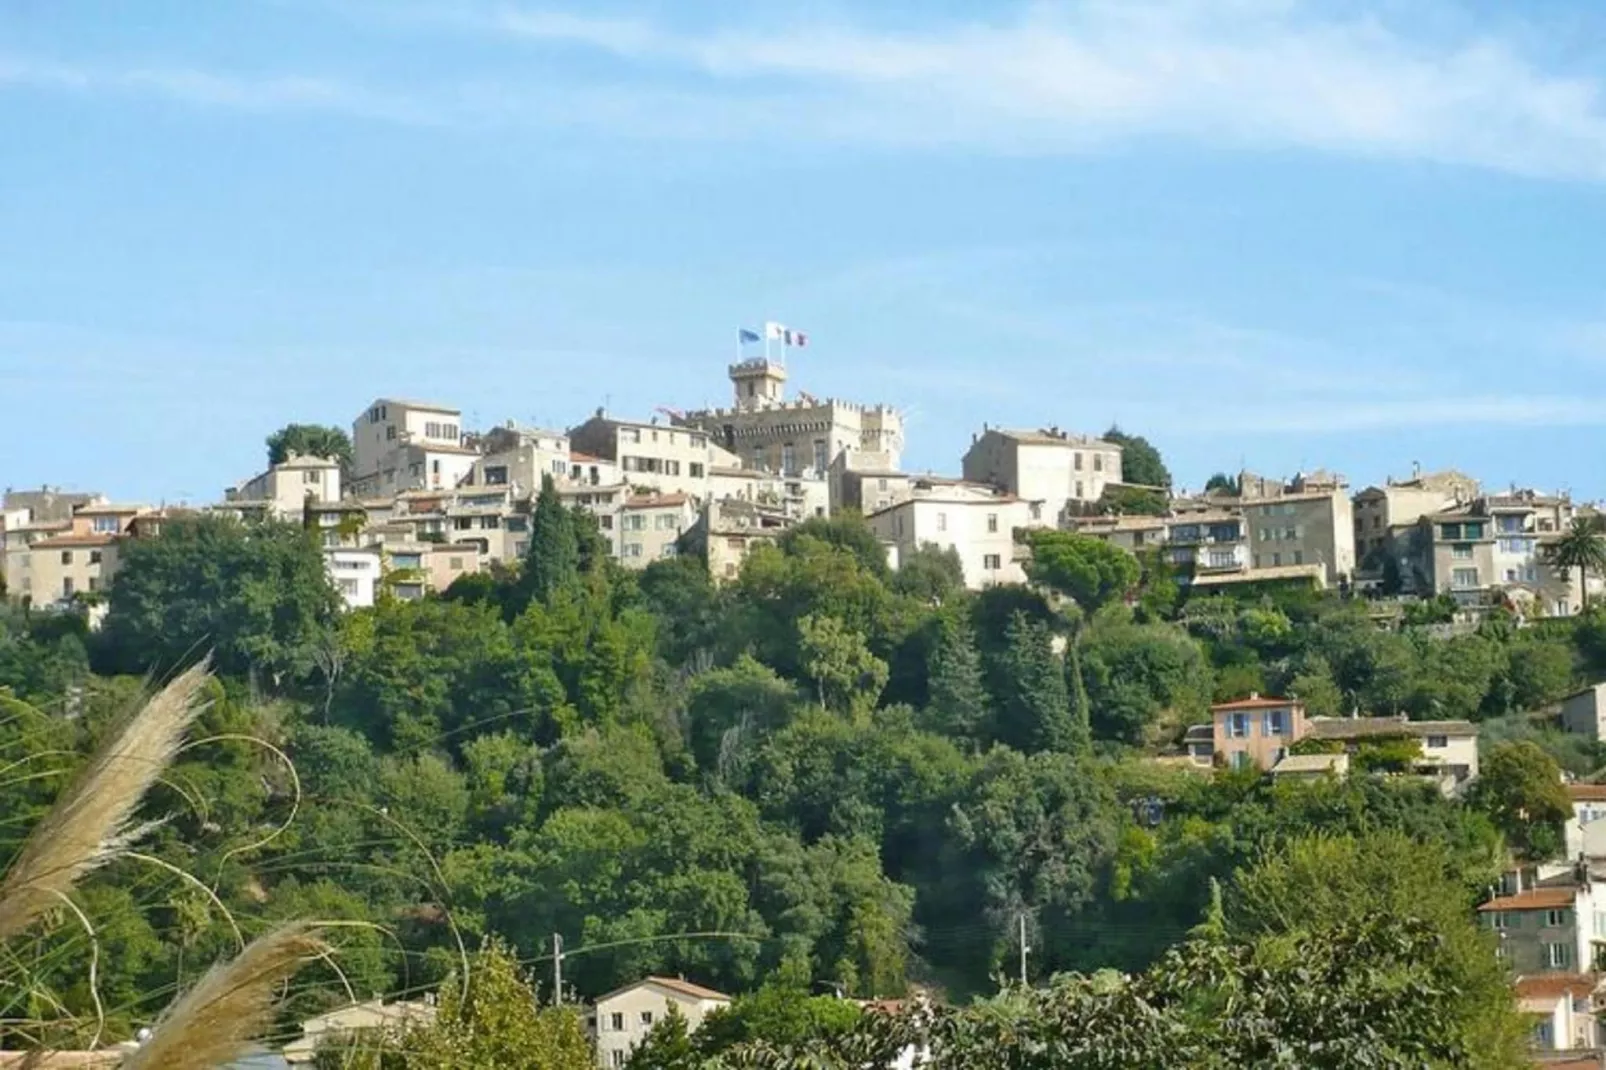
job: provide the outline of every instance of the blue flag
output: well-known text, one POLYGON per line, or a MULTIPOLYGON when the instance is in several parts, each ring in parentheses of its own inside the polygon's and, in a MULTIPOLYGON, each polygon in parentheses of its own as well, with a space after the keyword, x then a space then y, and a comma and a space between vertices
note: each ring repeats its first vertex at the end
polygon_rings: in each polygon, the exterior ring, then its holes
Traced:
POLYGON ((754 331, 739 327, 738 336, 740 343, 755 343, 761 340, 760 334, 754 331))

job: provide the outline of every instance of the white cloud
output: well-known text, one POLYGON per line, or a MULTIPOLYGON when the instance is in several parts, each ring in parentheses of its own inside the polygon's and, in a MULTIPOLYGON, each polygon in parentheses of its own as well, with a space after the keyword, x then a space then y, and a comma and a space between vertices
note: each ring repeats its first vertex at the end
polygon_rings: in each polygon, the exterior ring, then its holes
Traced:
POLYGON ((191 105, 249 111, 303 111, 339 113, 350 117, 426 126, 446 120, 443 112, 419 99, 373 90, 340 79, 303 76, 258 76, 214 72, 179 66, 123 66, 70 64, 0 56, 0 89, 7 85, 88 95, 119 95, 160 98, 191 105))
POLYGON ((1029 151, 1058 151, 1121 135, 1166 134, 1237 144, 1299 146, 1321 150, 1429 159, 1546 176, 1606 179, 1606 110, 1599 81, 1549 72, 1498 39, 1417 40, 1371 16, 1331 17, 1294 0, 1241 0, 1231 3, 1089 0, 1079 3, 1035 4, 1008 21, 964 23, 921 32, 884 31, 846 24, 799 23, 685 34, 644 21, 514 9, 493 16, 497 30, 532 42, 603 50, 638 67, 653 64, 699 75, 726 91, 739 82, 762 94, 777 85, 816 92, 818 106, 803 129, 777 128, 783 136, 861 136, 900 142, 953 142, 1029 151))
MULTIPOLYGON (((1600 76, 1546 68, 1543 25, 1515 37, 1467 36, 1441 5, 1390 5, 1391 16, 1305 0, 1042 0, 990 21, 935 22, 922 29, 886 29, 860 21, 787 20, 746 11, 713 28, 690 30, 643 19, 514 6, 334 4, 363 23, 419 34, 490 33, 547 51, 588 52, 614 61, 605 71, 548 63, 516 77, 470 68, 432 84, 374 88, 339 78, 254 75, 171 66, 129 67, 58 64, 0 57, 0 88, 9 83, 66 92, 136 94, 246 111, 318 111, 405 124, 575 129, 638 138, 953 147, 978 151, 1057 155, 1128 138, 1163 137, 1236 147, 1294 147, 1334 153, 1446 162, 1536 176, 1606 181, 1606 88, 1600 76)), ((1557 29, 1552 50, 1577 56, 1576 44, 1557 29)))

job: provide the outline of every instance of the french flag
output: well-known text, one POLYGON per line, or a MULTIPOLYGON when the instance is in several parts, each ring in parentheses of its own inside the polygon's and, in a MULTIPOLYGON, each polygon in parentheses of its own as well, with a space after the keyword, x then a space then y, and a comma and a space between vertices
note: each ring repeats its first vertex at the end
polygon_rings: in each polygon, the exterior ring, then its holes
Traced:
POLYGON ((802 331, 796 331, 776 322, 768 322, 765 326, 765 334, 768 339, 781 341, 784 346, 801 348, 807 346, 807 334, 802 331))

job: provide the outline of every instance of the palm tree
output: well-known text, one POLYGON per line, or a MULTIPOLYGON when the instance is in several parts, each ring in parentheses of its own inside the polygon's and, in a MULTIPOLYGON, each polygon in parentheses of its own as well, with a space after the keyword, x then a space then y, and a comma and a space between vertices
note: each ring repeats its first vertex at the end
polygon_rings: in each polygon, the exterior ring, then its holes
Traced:
POLYGON ((1581 599, 1581 610, 1588 610, 1587 574, 1592 571, 1598 574, 1606 574, 1606 533, 1600 516, 1575 517, 1568 529, 1557 539, 1546 547, 1545 556, 1551 566, 1566 573, 1576 568, 1579 572, 1581 599))

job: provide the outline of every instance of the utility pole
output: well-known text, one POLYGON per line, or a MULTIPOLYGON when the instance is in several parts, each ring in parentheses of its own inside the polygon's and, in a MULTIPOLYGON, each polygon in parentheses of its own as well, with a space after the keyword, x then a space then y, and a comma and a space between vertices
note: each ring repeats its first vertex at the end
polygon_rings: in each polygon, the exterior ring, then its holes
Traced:
POLYGON ((1024 912, 1019 917, 1020 983, 1024 987, 1028 982, 1027 965, 1027 960, 1029 948, 1027 942, 1027 919, 1024 912))
POLYGON ((553 1000, 554 1007, 562 1004, 563 997, 562 990, 562 965, 563 955, 561 933, 552 933, 553 949, 553 983, 554 987, 553 1000))

